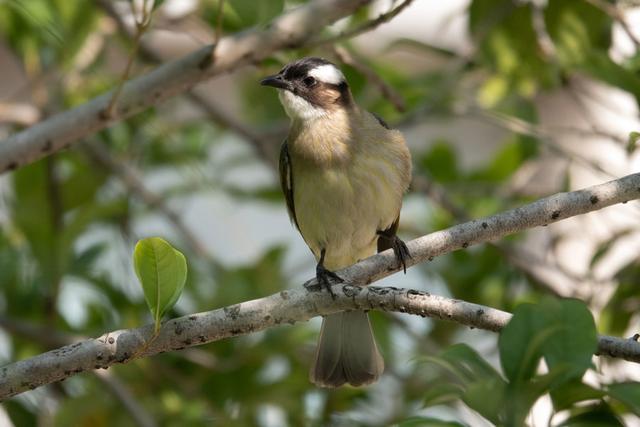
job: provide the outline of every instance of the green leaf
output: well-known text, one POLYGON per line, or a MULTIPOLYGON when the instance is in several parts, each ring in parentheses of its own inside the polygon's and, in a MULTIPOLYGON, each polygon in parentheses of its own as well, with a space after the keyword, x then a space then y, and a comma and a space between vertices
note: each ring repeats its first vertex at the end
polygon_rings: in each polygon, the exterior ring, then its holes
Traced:
POLYGON ((464 388, 448 381, 431 383, 425 391, 423 403, 425 407, 443 404, 455 401, 461 397, 465 392, 464 388))
POLYGON ((501 415, 504 411, 507 385, 501 380, 499 381, 495 380, 488 380, 478 381, 469 385, 462 399, 467 406, 476 411, 496 425, 501 424, 501 415))
POLYGON ((183 254, 174 248, 166 241, 158 237, 152 237, 141 240, 136 244, 134 252, 134 265, 136 273, 141 283, 147 304, 154 318, 156 331, 159 329, 161 318, 165 312, 172 308, 181 294, 186 280, 187 272, 186 260, 183 254))
POLYGON ((626 405, 629 409, 637 415, 640 416, 640 383, 636 382, 628 382, 624 383, 611 384, 607 388, 610 396, 626 405))
POLYGON ((621 335, 625 333, 629 326, 632 318, 637 314, 638 288, 637 287, 640 282, 640 264, 635 263, 631 263, 616 274, 615 278, 618 284, 614 293, 601 313, 599 319, 599 330, 603 333, 613 335, 621 335))
POLYGON ((284 7, 284 0, 257 1, 253 0, 236 0, 225 3, 225 12, 227 4, 231 10, 231 14, 224 16, 232 16, 234 20, 237 20, 241 26, 246 27, 265 24, 280 14, 284 7))
POLYGON ((627 145, 626 149, 628 154, 632 154, 635 150, 637 147, 638 140, 640 139, 640 132, 634 131, 633 131, 629 133, 627 145))
POLYGON ((550 393, 554 408, 556 412, 569 408, 577 402, 594 399, 601 399, 604 395, 603 391, 595 389, 592 387, 583 383, 579 380, 574 380, 560 385, 551 391, 550 393))
POLYGON ((425 154, 421 160, 421 165, 436 181, 443 182, 447 182, 454 181, 458 176, 458 172, 456 155, 452 148, 451 144, 445 141, 439 140, 432 147, 429 152, 425 154))
POLYGON ((397 427, 462 427, 465 425, 454 421, 447 421, 434 418, 430 417, 421 417, 418 416, 414 417, 408 418, 397 424, 397 427))
POLYGON ((562 423, 557 426, 559 427, 614 427, 618 426, 623 427, 624 425, 621 420, 617 417, 609 406, 605 404, 597 404, 585 408, 581 408, 576 411, 576 414, 570 417, 562 423))
POLYGON ((466 344, 454 344, 437 356, 428 356, 421 359, 435 364, 456 377, 462 384, 467 385, 478 380, 497 380, 504 381, 498 372, 474 350, 466 344))
POLYGON ((584 373, 591 365, 591 360, 597 347, 597 333, 593 317, 584 303, 574 299, 566 299, 558 300, 551 298, 546 298, 539 304, 540 314, 544 316, 548 325, 556 325, 560 330, 546 341, 543 352, 547 364, 551 370, 558 366, 569 367, 565 375, 559 382, 565 381, 569 379, 582 377, 584 373))
POLYGON ((512 381, 528 380, 535 372, 540 356, 544 356, 550 370, 559 369, 564 370, 564 374, 555 378, 555 386, 572 378, 580 378, 591 364, 591 359, 597 346, 597 335, 593 318, 586 306, 581 301, 569 299, 558 300, 551 298, 545 298, 537 305, 523 304, 517 308, 511 321, 500 334, 499 345, 502 365, 506 375, 512 381))
POLYGON ((523 382, 528 380, 533 376, 541 358, 543 347, 553 334, 557 333, 559 328, 555 326, 547 325, 541 317, 539 307, 533 304, 523 304, 517 307, 511 320, 500 333, 498 341, 502 367, 507 378, 512 382, 523 382))

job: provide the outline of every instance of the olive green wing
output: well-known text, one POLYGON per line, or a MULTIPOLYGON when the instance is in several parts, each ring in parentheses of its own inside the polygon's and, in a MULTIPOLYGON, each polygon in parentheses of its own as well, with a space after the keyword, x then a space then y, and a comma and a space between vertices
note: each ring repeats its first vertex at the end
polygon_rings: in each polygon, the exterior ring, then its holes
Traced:
POLYGON ((294 200, 294 184, 291 163, 291 159, 289 154, 287 141, 286 140, 282 143, 279 160, 279 171, 281 187, 284 194, 288 211, 290 218, 297 228, 299 229, 295 211, 294 200))

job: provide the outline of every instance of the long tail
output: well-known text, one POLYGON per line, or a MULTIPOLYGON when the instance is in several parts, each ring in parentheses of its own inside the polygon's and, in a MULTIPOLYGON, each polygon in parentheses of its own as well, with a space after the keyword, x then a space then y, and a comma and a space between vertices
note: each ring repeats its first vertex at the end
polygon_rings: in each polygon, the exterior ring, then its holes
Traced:
POLYGON ((339 313, 324 317, 318 344, 315 361, 310 370, 310 381, 320 387, 338 387, 346 383, 355 386, 359 386, 375 382, 384 370, 384 362, 378 350, 367 313, 357 311, 339 313))

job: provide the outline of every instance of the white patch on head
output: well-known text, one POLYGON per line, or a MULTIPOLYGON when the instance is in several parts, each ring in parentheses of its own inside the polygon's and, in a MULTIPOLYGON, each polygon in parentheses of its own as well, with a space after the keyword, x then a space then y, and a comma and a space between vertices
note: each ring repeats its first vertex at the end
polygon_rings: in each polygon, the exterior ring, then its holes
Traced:
POLYGON ((322 82, 337 85, 345 81, 345 78, 343 74, 338 68, 331 64, 325 64, 314 68, 309 71, 308 75, 313 77, 322 82))
POLYGON ((280 100, 284 108, 287 115, 293 120, 297 119, 304 120, 311 120, 319 118, 326 115, 326 111, 323 109, 313 105, 301 97, 294 94, 290 91, 282 89, 278 90, 280 100))

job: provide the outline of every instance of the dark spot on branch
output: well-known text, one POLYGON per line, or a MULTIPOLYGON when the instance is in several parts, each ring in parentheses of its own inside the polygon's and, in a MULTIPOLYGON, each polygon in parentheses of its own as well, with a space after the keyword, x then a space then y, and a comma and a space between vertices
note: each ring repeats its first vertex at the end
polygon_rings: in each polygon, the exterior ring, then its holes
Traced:
POLYGON ((629 201, 627 200, 626 200, 621 203, 624 204, 625 204, 629 201))
POLYGON ((640 334, 637 333, 635 334, 631 337, 630 336, 630 340, 637 342, 640 338, 640 334))
POLYGON ((236 328, 238 329, 233 329, 230 331, 232 335, 238 335, 242 333, 243 332, 242 329, 236 328))
POLYGON ((16 162, 12 162, 11 163, 10 162, 5 170, 12 171, 18 168, 18 163, 16 162))
POLYGON ((289 299, 289 295, 287 291, 282 291, 281 290, 280 295, 283 300, 287 300, 289 299))
POLYGON ((428 261, 433 261, 434 257, 435 256, 429 256, 428 259, 428 261))
POLYGON ((415 299, 420 296, 425 296, 425 292, 420 291, 411 289, 410 289, 405 293, 407 294, 407 298, 411 299, 415 299))
POLYGON ((464 242, 462 245, 462 248, 466 248, 470 245, 469 244, 468 242, 464 242))
POLYGON ((479 309, 476 311, 476 315, 479 316, 480 316, 484 315, 484 311, 483 309, 479 309))
POLYGON ((375 295, 385 295, 389 293, 391 291, 390 288, 380 287, 373 287, 373 286, 367 288, 369 292, 375 295))
POLYGON ((106 108, 101 110, 100 110, 98 114, 98 118, 103 121, 107 121, 111 118, 111 114, 109 110, 106 108))
POLYGON ((481 226, 482 226, 483 229, 487 229, 488 228, 488 224, 486 222, 482 222, 481 226))
POLYGON ((239 316, 240 310, 240 305, 238 304, 236 305, 224 308, 224 312, 227 317, 229 317, 234 320, 239 316))
POLYGON ((206 341, 206 337, 204 335, 200 335, 198 338, 201 343, 204 343, 206 341))
POLYGON ((109 344, 113 344, 115 341, 116 340, 112 337, 109 337, 108 342, 109 344))
POLYGON ((266 322, 269 322, 271 320, 271 316, 269 315, 265 315, 267 316, 264 316, 263 320, 266 322))
POLYGON ((41 149, 41 152, 46 153, 52 150, 53 144, 51 140, 47 140, 41 149))
POLYGON ((552 212, 551 219, 557 219, 560 215, 560 211, 558 210, 556 210, 552 212))
POLYGON ((362 289, 360 286, 346 285, 342 287, 342 290, 345 296, 350 297, 354 297, 358 295, 361 291, 362 289))
POLYGON ((198 318, 196 317, 198 316, 192 315, 188 317, 189 320, 194 321, 198 318))
POLYGON ((64 370, 64 375, 66 376, 70 376, 72 372, 69 370, 64 370))
POLYGON ((592 195, 589 200, 590 200, 590 203, 594 205, 598 203, 599 202, 599 198, 595 195, 592 195))
POLYGON ((214 51, 215 45, 211 45, 206 54, 200 61, 197 66, 199 70, 203 71, 210 67, 213 64, 214 60, 214 51))
POLYGON ((192 340, 188 338, 183 342, 186 346, 188 346, 192 344, 192 340))
POLYGON ((176 323, 174 331, 176 335, 180 335, 184 331, 184 327, 181 324, 177 323, 176 323))

